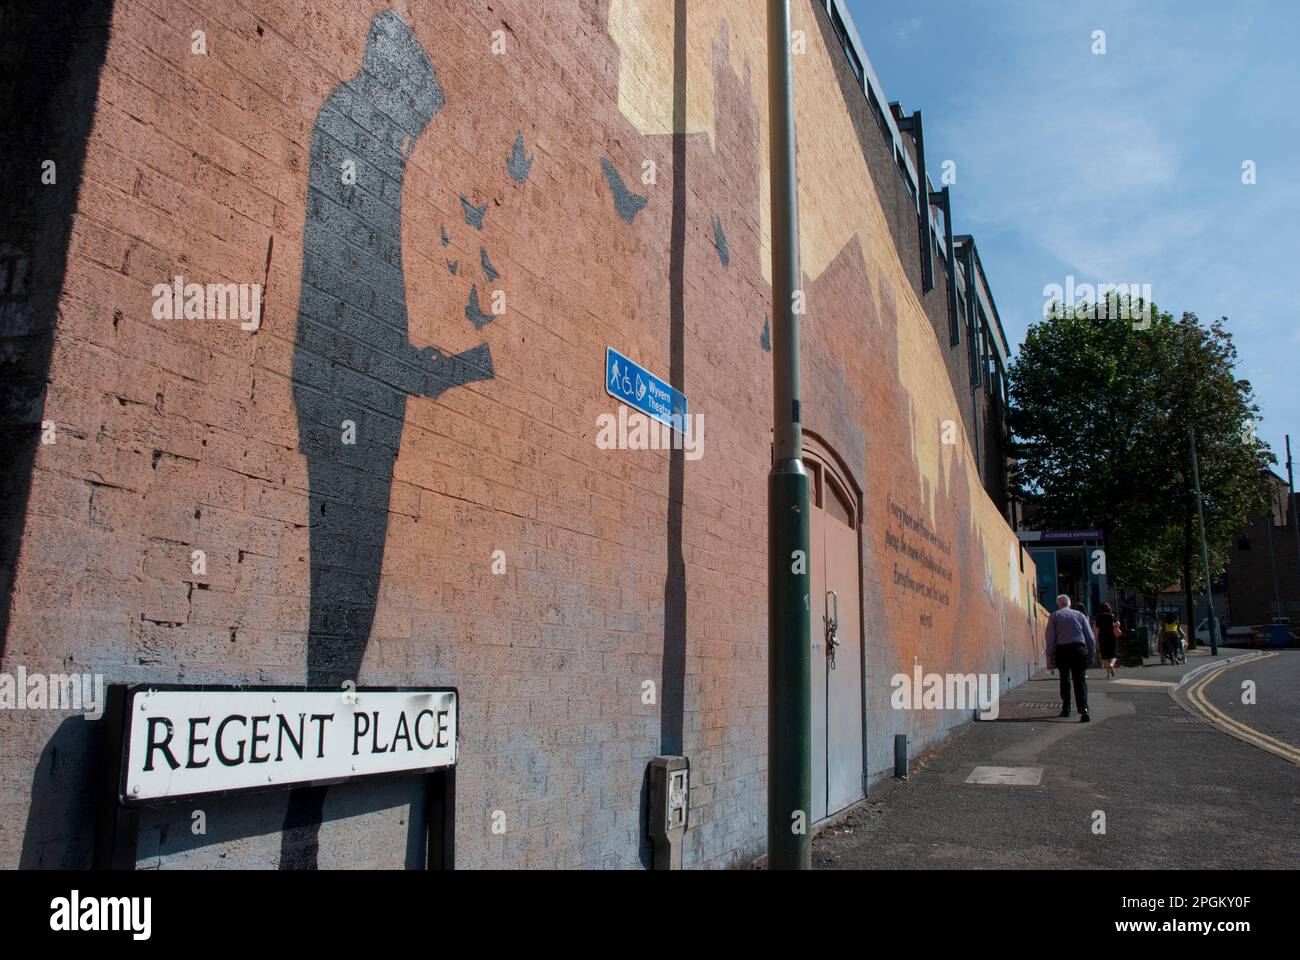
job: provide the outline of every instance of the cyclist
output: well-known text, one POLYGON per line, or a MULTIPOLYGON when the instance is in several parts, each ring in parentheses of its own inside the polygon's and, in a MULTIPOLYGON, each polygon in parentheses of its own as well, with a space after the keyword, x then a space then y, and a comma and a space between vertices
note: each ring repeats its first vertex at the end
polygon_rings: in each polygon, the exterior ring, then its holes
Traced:
POLYGON ((1178 621, 1176 613, 1170 612, 1165 615, 1165 619, 1161 631, 1161 663, 1186 663, 1183 645, 1185 635, 1178 621))

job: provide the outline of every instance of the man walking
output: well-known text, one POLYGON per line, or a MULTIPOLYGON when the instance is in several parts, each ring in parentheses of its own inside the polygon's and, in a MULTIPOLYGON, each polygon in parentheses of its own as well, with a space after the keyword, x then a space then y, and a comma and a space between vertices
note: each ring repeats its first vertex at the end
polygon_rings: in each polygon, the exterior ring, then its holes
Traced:
POLYGON ((1071 680, 1080 715, 1080 722, 1089 722, 1086 677, 1087 665, 1093 661, 1096 651, 1096 641, 1087 616, 1081 612, 1071 608, 1071 599, 1063 594, 1057 597, 1057 610, 1050 615, 1046 628, 1046 655, 1049 668, 1054 666, 1060 670, 1060 690, 1062 703, 1061 718, 1070 716, 1071 694, 1071 680))

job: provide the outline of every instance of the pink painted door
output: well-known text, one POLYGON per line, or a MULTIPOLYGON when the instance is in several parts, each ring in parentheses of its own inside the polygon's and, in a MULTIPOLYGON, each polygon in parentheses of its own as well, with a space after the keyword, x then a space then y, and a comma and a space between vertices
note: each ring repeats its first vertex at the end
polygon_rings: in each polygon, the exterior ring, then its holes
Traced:
POLYGON ((851 805, 863 796, 862 718, 864 681, 860 624, 859 558, 855 500, 822 464, 809 460, 812 477, 813 509, 810 517, 812 698, 812 757, 813 819, 814 823, 851 805))

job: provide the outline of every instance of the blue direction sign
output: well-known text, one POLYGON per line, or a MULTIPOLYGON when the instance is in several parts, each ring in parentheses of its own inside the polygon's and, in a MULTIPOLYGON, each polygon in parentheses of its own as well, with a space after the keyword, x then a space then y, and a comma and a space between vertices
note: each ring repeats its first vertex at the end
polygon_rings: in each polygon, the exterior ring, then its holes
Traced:
POLYGON ((607 347, 605 370, 605 381, 607 393, 637 410, 685 434, 685 418, 687 414, 687 397, 668 383, 613 349, 607 347))

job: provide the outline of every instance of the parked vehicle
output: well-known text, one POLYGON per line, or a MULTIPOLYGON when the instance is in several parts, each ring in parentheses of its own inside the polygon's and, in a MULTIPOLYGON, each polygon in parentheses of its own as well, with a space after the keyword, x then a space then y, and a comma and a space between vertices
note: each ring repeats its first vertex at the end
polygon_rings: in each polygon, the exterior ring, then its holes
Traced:
MULTIPOLYGON (((1261 624, 1237 626, 1230 627, 1226 622, 1219 620, 1220 645, 1236 647, 1256 647, 1268 645, 1266 637, 1275 631, 1279 623, 1286 625, 1288 621, 1282 620, 1276 621, 1272 624, 1261 624)), ((1203 618, 1196 627, 1195 634, 1198 644, 1208 647, 1210 640, 1208 618, 1203 618)))

